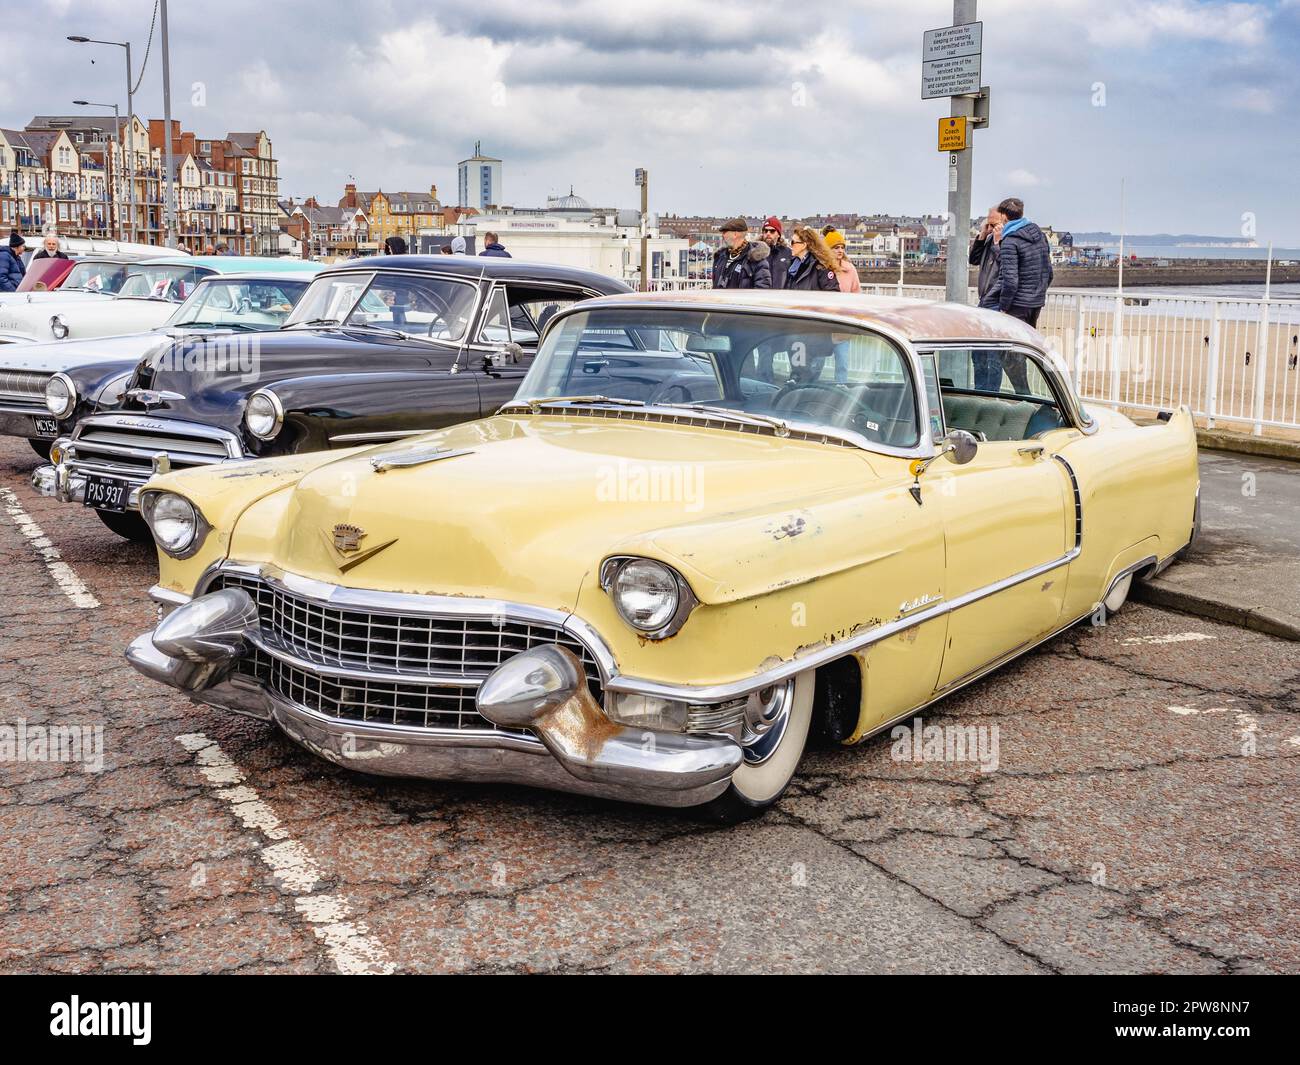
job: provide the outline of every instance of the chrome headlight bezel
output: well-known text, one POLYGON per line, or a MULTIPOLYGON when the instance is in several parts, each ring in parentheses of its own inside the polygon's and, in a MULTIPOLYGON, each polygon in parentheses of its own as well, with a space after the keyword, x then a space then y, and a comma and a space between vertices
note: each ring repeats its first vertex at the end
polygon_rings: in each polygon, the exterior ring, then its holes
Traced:
MULTIPOLYGON (((212 527, 196 504, 179 493, 162 490, 152 490, 141 493, 140 501, 141 512, 159 549, 173 559, 183 560, 193 557, 202 547, 212 527), (158 506, 172 506, 172 500, 177 500, 184 504, 189 514, 189 536, 184 541, 164 542, 156 529, 158 506)), ((177 520, 173 514, 168 520, 177 520)))
POLYGON ((51 415, 57 418, 64 418, 71 414, 75 408, 78 400, 76 384, 66 373, 58 372, 50 377, 45 386, 45 404, 51 415), (58 409, 52 404, 50 390, 56 384, 61 385, 65 393, 64 402, 58 409))
POLYGON ((270 440, 275 438, 283 427, 284 417, 284 408, 277 395, 269 389, 259 389, 250 395, 244 411, 243 423, 250 435, 261 440, 270 440), (264 401, 270 408, 269 416, 272 423, 263 431, 254 428, 252 420, 255 401, 264 401))
POLYGON ((668 638, 678 633, 699 601, 685 578, 673 567, 656 559, 626 555, 609 557, 602 562, 600 569, 601 588, 609 595, 616 611, 624 622, 640 634, 651 640, 660 640, 668 638), (628 575, 628 566, 654 566, 672 587, 674 599, 660 618, 649 624, 636 621, 626 608, 620 595, 619 577, 628 575))

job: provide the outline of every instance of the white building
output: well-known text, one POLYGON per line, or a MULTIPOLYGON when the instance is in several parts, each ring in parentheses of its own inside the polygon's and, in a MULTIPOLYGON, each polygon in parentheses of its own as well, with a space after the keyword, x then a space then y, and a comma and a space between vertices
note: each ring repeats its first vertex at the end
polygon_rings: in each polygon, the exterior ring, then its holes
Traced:
MULTIPOLYGON (((461 228, 475 234, 477 248, 485 244, 484 233, 493 231, 514 258, 572 266, 623 280, 635 287, 640 275, 640 216, 638 211, 594 208, 571 190, 568 196, 548 198, 547 208, 503 208, 464 220, 461 228)), ((689 242, 683 238, 658 234, 652 215, 648 227, 649 274, 652 279, 678 279, 687 277, 689 242)))
POLYGON ((475 208, 481 211, 487 207, 501 204, 503 195, 502 182, 502 160, 482 155, 480 142, 475 142, 475 155, 458 163, 458 206, 475 208))

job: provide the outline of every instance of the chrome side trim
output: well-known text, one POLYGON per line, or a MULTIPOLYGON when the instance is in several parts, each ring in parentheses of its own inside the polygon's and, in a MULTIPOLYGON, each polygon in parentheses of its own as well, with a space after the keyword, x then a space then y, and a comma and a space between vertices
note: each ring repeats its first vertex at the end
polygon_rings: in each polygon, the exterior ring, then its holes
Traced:
POLYGON ((1084 523, 1083 508, 1081 494, 1076 474, 1070 463, 1062 456, 1058 454, 1053 454, 1053 458, 1063 466, 1069 478, 1072 488, 1075 512, 1075 538, 1074 542, 1076 550, 1081 548, 1083 539, 1084 523))

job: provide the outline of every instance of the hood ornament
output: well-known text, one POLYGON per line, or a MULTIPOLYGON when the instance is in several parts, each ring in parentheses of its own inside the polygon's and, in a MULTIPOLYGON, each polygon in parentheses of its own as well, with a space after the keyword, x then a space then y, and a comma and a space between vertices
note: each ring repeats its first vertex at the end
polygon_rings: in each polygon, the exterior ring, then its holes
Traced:
POLYGON ((161 406, 165 403, 183 401, 186 397, 176 392, 141 388, 134 388, 128 390, 124 395, 129 399, 139 403, 146 408, 146 410, 161 406))
POLYGON ((335 563, 340 572, 346 572, 384 550, 396 542, 395 538, 365 550, 361 550, 361 540, 367 536, 366 531, 359 526, 349 523, 335 524, 329 534, 321 532, 327 543, 340 558, 335 558, 335 563))
POLYGON ((436 447, 429 449, 421 449, 403 453, 374 456, 369 461, 375 473, 382 473, 387 470, 412 467, 474 453, 472 449, 443 449, 436 447))

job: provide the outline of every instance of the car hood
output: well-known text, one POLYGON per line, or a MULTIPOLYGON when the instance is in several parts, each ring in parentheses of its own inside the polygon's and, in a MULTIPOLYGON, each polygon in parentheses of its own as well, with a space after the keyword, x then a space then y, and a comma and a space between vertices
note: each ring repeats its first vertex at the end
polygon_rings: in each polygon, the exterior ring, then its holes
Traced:
POLYGON ((254 391, 280 381, 307 375, 360 372, 369 366, 386 368, 395 352, 429 366, 429 349, 415 342, 389 341, 336 332, 298 329, 283 331, 200 334, 187 334, 179 348, 160 347, 138 369, 130 386, 177 395, 151 407, 149 414, 225 425, 230 421, 232 404, 254 391))
POLYGON ((118 336, 77 340, 18 343, 0 345, 0 370, 24 370, 54 373, 76 367, 126 360, 137 360, 161 343, 166 345, 170 342, 166 335, 150 331, 118 336))
MULTIPOLYGON (((231 555, 337 584, 412 593, 498 598, 556 609, 572 609, 584 581, 592 581, 602 559, 617 554, 647 555, 677 566, 703 603, 731 602, 868 561, 851 511, 862 508, 864 486, 877 480, 874 457, 858 449, 708 426, 551 415, 503 415, 352 455, 315 467, 251 521, 236 528, 231 555), (393 542, 355 567, 333 547, 334 528, 343 524, 362 528, 361 552, 393 542), (376 473, 375 460, 417 460, 441 448, 453 456, 376 473)), ((201 470, 204 478, 256 477, 256 470, 201 470)))
POLYGON ((107 300, 112 298, 112 294, 75 290, 54 289, 0 294, 0 307, 10 307, 22 304, 33 303, 46 304, 54 302, 74 302, 88 300, 107 300))

